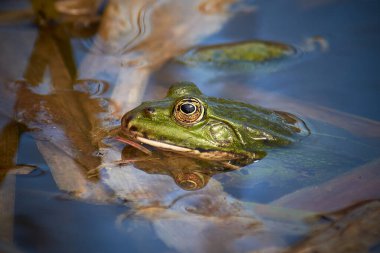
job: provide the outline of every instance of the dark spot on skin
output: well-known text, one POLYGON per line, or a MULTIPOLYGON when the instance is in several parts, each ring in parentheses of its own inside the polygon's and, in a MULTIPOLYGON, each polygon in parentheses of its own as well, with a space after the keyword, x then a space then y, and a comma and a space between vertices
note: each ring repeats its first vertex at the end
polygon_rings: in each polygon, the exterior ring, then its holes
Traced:
POLYGON ((274 111, 274 113, 281 117, 284 120, 288 123, 290 124, 294 124, 299 121, 298 120, 297 117, 289 113, 284 112, 280 111, 274 111))
POLYGON ((152 119, 152 118, 155 113, 155 108, 153 107, 146 107, 143 109, 143 113, 145 117, 152 119))
POLYGON ((131 126, 129 130, 132 131, 138 131, 138 128, 135 126, 131 126))
POLYGON ((153 114, 155 112, 155 108, 151 107, 146 107, 145 110, 145 112, 149 114, 153 114))
POLYGON ((294 126, 289 127, 295 132, 298 133, 302 132, 300 131, 302 130, 294 126))

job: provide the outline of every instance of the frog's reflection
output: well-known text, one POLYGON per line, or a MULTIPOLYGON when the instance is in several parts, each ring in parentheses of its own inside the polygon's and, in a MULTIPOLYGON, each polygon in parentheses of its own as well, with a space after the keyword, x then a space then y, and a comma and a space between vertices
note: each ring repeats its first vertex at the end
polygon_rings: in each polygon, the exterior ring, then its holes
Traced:
POLYGON ((201 189, 205 187, 209 181, 211 177, 217 174, 234 170, 254 162, 254 159, 248 159, 232 161, 223 161, 205 160, 187 156, 163 150, 153 149, 151 155, 148 155, 139 150, 127 145, 123 150, 122 154, 123 162, 130 162, 137 168, 151 174, 158 174, 167 175, 173 178, 174 182, 181 188, 188 191, 192 191, 201 189))

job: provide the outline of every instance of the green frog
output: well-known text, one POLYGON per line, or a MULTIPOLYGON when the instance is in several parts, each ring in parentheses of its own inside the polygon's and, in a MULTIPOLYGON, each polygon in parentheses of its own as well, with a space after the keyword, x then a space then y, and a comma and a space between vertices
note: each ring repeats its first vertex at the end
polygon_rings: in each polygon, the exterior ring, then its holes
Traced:
POLYGON ((139 106, 125 114, 121 121, 120 139, 133 144, 143 143, 158 149, 184 154, 202 159, 223 161, 244 160, 258 160, 264 157, 269 148, 291 144, 310 133, 304 122, 297 117, 288 113, 266 109, 261 107, 235 101, 207 96, 201 92, 195 84, 190 82, 181 82, 173 84, 164 99, 144 102, 139 106))

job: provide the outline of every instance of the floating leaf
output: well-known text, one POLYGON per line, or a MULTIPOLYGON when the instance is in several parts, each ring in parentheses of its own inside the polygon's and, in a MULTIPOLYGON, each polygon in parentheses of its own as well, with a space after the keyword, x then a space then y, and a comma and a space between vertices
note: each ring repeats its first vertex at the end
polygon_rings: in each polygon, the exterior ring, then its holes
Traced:
POLYGON ((268 62, 282 59, 290 56, 295 55, 296 51, 293 47, 285 44, 273 42, 254 40, 256 41, 249 41, 227 44, 216 45, 194 48, 176 59, 178 61, 188 65, 209 64, 219 66, 228 66, 252 64, 262 64, 268 62))

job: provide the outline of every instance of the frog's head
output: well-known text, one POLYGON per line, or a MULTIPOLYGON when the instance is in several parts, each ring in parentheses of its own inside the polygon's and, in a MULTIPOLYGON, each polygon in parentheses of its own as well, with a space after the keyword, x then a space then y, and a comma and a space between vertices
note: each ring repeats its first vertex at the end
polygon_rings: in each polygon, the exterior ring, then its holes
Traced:
POLYGON ((143 103, 123 116, 121 124, 121 136, 135 141, 150 145, 160 149, 184 153, 197 156, 205 159, 222 160, 228 160, 244 158, 261 159, 265 154, 265 149, 270 146, 292 143, 294 137, 305 130, 299 127, 299 121, 293 116, 287 116, 262 108, 238 102, 206 96, 199 90, 195 84, 187 82, 181 82, 173 85, 169 90, 167 96, 163 99, 143 103))

